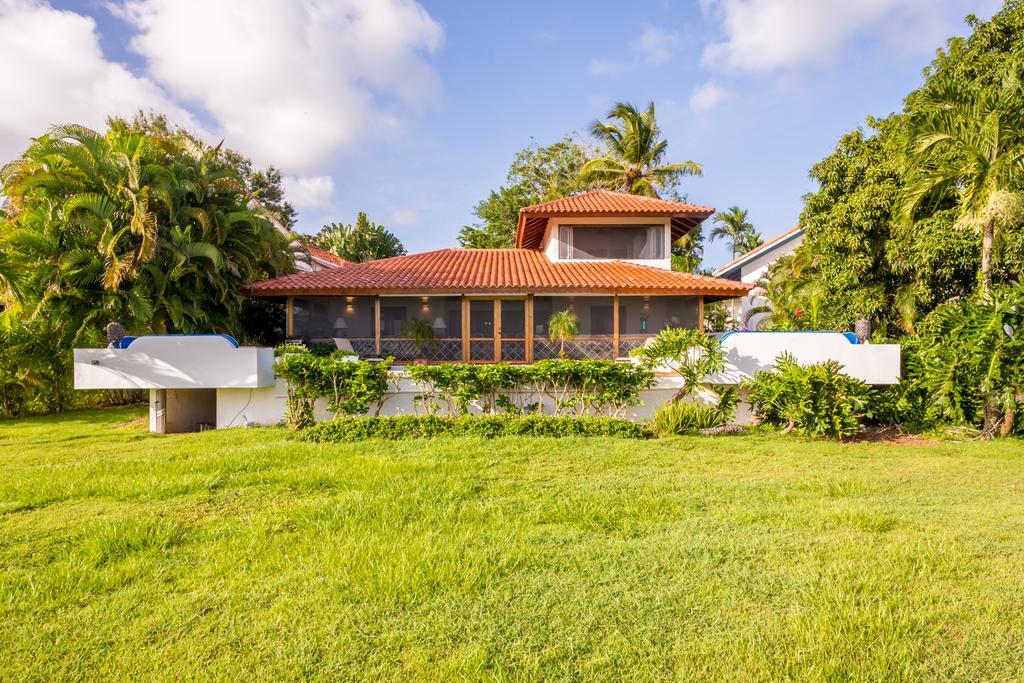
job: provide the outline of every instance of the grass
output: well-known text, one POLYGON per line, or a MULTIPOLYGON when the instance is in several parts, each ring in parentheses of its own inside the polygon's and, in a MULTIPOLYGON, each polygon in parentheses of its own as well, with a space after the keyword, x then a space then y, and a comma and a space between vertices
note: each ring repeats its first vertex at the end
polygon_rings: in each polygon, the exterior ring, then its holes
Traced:
POLYGON ((905 447, 814 442, 769 435, 667 439, 644 443, 607 439, 472 439, 321 445, 299 442, 282 429, 255 429, 160 437, 146 433, 139 410, 98 410, 0 424, 0 679, 500 679, 959 680, 1020 680, 1024 654, 1024 443, 1018 441, 905 447))

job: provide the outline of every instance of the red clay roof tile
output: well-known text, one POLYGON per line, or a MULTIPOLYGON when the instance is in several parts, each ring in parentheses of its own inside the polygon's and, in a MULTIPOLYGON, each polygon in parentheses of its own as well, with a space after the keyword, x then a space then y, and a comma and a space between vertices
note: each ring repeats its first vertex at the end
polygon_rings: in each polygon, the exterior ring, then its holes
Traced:
POLYGON ((622 261, 550 261, 543 252, 531 249, 473 249, 451 248, 368 262, 348 264, 341 268, 300 273, 254 283, 247 292, 252 296, 266 297, 308 294, 399 294, 564 292, 703 295, 712 298, 727 298, 745 295, 750 288, 748 284, 689 273, 676 272, 622 261))

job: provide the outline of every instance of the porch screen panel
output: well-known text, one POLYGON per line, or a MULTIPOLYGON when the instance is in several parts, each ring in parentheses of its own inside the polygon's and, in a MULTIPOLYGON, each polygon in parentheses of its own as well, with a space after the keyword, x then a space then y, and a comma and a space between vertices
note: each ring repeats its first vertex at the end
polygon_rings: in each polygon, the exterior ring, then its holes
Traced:
POLYGON ((653 336, 666 327, 692 329, 698 327, 698 299, 694 297, 666 296, 634 297, 622 296, 620 300, 619 315, 620 337, 646 337, 653 336))
POLYGON ((381 354, 392 356, 399 361, 408 361, 420 358, 431 361, 458 361, 462 353, 461 329, 462 321, 460 296, 388 297, 383 295, 380 300, 381 332, 381 354), (418 351, 413 341, 404 337, 402 327, 411 319, 428 320, 436 338, 435 344, 426 344, 418 351))
POLYGON ((333 338, 342 338, 352 340, 373 340, 375 336, 374 305, 372 297, 351 297, 326 296, 322 297, 295 297, 293 301, 293 337, 308 340, 329 340, 333 338))
POLYGON ((535 296, 534 301, 534 358, 538 359, 558 357, 561 346, 560 342, 554 342, 549 339, 549 320, 554 313, 567 310, 576 314, 580 322, 579 334, 577 339, 565 342, 565 351, 568 356, 575 358, 613 358, 613 333, 614 329, 613 310, 614 299, 610 296, 595 296, 553 297, 535 296))

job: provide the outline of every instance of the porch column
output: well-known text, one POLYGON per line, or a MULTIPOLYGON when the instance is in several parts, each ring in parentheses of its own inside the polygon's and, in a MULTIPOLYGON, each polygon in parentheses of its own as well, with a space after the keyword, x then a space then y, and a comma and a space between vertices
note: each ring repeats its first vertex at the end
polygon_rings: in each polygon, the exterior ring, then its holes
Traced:
POLYGON ((533 362, 534 330, 534 295, 528 293, 525 304, 525 342, 526 346, 525 353, 525 362, 529 364, 533 362))
POLYGON ((494 361, 498 363, 501 359, 501 339, 502 335, 501 324, 501 319, 502 315, 501 308, 501 299, 497 298, 493 300, 494 310, 493 326, 494 332, 494 361))
POLYGON ((461 338, 462 336, 462 358, 463 362, 469 362, 470 358, 470 301, 464 294, 461 299, 462 321, 461 338))
POLYGON ((704 312, 704 296, 702 295, 698 297, 698 322, 697 329, 702 332, 705 331, 704 312))
POLYGON ((290 339, 294 334, 293 327, 294 317, 293 313, 294 297, 288 297, 286 303, 286 337, 290 339))
POLYGON ((612 356, 613 360, 619 358, 620 336, 620 324, 619 297, 617 293, 613 295, 613 354, 612 356))
POLYGON ((374 298, 374 327, 375 349, 375 355, 379 358, 381 353, 380 314, 381 310, 380 305, 380 296, 376 295, 374 298))

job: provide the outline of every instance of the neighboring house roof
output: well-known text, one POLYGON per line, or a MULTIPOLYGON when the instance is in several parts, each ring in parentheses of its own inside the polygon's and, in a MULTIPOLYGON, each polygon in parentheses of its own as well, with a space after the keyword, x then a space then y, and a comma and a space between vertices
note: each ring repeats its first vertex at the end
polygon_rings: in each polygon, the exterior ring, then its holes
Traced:
POLYGON ((337 267, 353 263, 330 252, 308 244, 303 244, 302 247, 309 253, 310 257, 330 265, 337 267))
POLYGON ((748 263, 766 254, 784 247, 804 234, 804 230, 797 225, 731 261, 712 272, 713 277, 732 279, 740 277, 741 268, 748 263))
POLYGON ((677 272, 621 261, 550 261, 543 252, 530 249, 474 249, 451 248, 362 263, 352 263, 340 268, 300 273, 255 283, 249 289, 249 295, 264 297, 316 294, 413 294, 513 293, 518 292, 656 294, 663 295, 702 295, 713 299, 743 296, 750 290, 751 285, 690 273, 677 272))
POLYGON ((596 190, 522 208, 519 213, 516 240, 516 246, 522 248, 537 249, 541 247, 549 218, 576 217, 616 217, 631 218, 654 217, 671 218, 673 240, 681 237, 714 213, 714 208, 687 204, 654 198, 604 190, 596 190))

